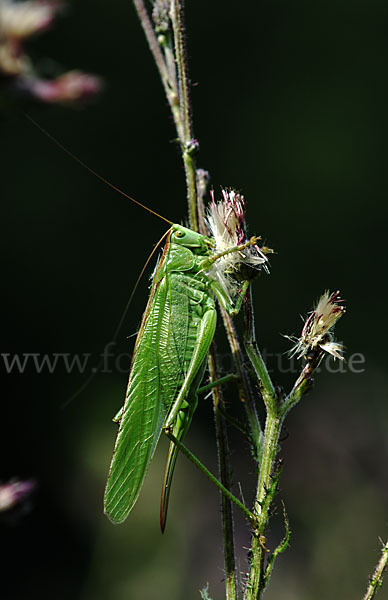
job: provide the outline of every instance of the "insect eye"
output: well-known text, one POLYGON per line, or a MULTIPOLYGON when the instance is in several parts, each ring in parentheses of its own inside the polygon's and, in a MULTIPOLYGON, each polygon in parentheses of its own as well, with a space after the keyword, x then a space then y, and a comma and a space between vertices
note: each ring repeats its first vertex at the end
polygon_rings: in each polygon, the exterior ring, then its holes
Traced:
POLYGON ((183 231, 179 230, 177 231, 176 231, 175 235, 177 236, 175 237, 181 238, 186 234, 183 231))

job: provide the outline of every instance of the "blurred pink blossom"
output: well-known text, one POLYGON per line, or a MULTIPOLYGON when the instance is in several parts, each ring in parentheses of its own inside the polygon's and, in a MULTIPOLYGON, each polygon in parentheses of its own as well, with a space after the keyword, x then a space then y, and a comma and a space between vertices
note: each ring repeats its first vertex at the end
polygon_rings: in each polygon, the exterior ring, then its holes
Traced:
POLYGON ((40 77, 24 48, 24 40, 51 27, 56 15, 63 5, 62 3, 54 0, 27 0, 23 2, 16 2, 12 0, 0 0, 0 82, 3 88, 13 90, 45 103, 74 103, 86 101, 94 97, 102 89, 102 80, 96 76, 76 70, 69 71, 51 80, 40 77))
POLYGON ((36 77, 31 79, 26 78, 19 84, 36 98, 47 103, 69 103, 82 102, 94 97, 101 89, 102 84, 100 79, 95 76, 75 70, 66 73, 53 80, 40 79, 36 77))
POLYGON ((20 480, 14 479, 4 484, 0 484, 0 512, 4 512, 12 509, 21 503, 30 496, 35 487, 35 482, 31 480, 20 480))

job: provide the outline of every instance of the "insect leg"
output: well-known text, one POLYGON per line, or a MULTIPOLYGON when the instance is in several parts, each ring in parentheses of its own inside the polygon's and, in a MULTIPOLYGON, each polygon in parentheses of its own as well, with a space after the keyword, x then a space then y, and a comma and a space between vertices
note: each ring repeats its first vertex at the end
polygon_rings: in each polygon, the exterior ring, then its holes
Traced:
POLYGON ((239 379, 238 375, 232 373, 213 381, 212 381, 207 384, 198 388, 197 392, 198 394, 202 394, 207 392, 211 390, 215 387, 217 387, 226 383, 238 381, 239 379))
POLYGON ((237 297, 235 304, 232 304, 229 297, 225 292, 221 285, 217 281, 213 280, 211 284, 211 288, 218 300, 221 306, 225 309, 229 316, 236 316, 240 310, 242 305, 242 302, 248 290, 249 286, 249 281, 244 281, 240 290, 237 297))
MULTIPOLYGON (((202 364, 196 375, 185 400, 183 401, 172 430, 174 437, 180 441, 184 438, 190 426, 192 418, 198 404, 198 387, 203 378, 206 365, 206 358, 202 364)), ((175 443, 171 441, 169 447, 166 463, 163 482, 160 509, 160 524, 162 533, 164 532, 166 524, 168 505, 172 478, 179 450, 175 443)))
POLYGON ((204 314, 201 320, 201 324, 198 331, 198 338, 196 341, 190 364, 181 388, 164 425, 164 429, 170 429, 174 423, 176 419, 181 406, 187 395, 199 369, 207 356, 214 335, 216 323, 216 310, 210 307, 204 314))
POLYGON ((112 419, 113 422, 116 423, 120 423, 123 413, 123 407, 121 407, 119 411, 117 413, 112 419))

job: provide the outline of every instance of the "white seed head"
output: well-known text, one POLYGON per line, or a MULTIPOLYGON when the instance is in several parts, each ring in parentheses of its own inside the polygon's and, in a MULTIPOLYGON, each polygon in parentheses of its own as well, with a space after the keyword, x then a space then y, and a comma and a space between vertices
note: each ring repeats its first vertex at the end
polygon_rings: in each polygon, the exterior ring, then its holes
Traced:
MULTIPOLYGON (((245 228, 245 204, 244 197, 233 190, 222 189, 222 200, 216 202, 214 198, 214 192, 211 192, 212 200, 206 215, 206 223, 210 233, 215 241, 214 253, 218 254, 242 245, 248 241, 245 228)), ((213 272, 227 293, 231 296, 236 293, 243 278, 239 273, 243 268, 251 268, 253 273, 263 268, 268 272, 268 259, 258 245, 254 244, 247 247, 240 251, 233 251, 217 259, 213 267, 213 272)))
POLYGON ((319 348, 337 358, 343 360, 342 354, 344 349, 342 344, 333 340, 332 330, 335 324, 345 311, 345 307, 342 304, 342 300, 338 291, 331 293, 327 290, 319 300, 316 307, 310 314, 304 324, 300 338, 288 337, 296 343, 290 352, 292 356, 296 355, 298 359, 319 348))

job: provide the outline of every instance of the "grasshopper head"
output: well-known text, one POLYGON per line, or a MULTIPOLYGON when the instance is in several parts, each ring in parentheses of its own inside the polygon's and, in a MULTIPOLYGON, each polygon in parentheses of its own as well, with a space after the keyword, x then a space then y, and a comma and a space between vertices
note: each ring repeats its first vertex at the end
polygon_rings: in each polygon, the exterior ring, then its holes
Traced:
POLYGON ((214 247, 214 242, 209 238, 190 229, 177 224, 173 224, 171 230, 171 234, 170 238, 171 242, 185 247, 197 254, 210 254, 211 249, 214 247))

